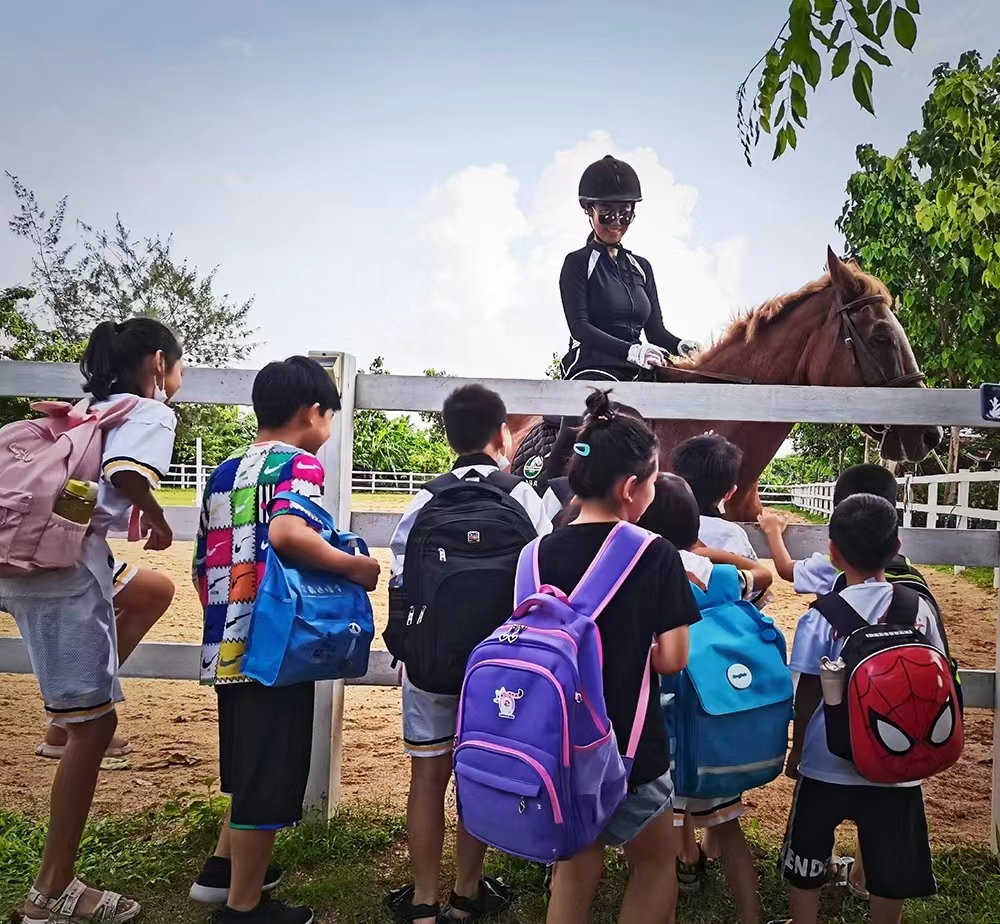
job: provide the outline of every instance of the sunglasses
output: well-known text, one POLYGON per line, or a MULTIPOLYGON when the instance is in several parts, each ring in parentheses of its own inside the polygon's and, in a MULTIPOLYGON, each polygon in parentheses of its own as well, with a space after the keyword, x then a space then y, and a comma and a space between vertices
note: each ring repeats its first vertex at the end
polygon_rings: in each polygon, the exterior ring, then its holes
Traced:
POLYGON ((597 214, 597 218, 600 224, 604 226, 610 225, 617 221, 624 226, 628 226, 634 219, 634 206, 630 204, 624 205, 606 205, 600 204, 596 206, 597 214))

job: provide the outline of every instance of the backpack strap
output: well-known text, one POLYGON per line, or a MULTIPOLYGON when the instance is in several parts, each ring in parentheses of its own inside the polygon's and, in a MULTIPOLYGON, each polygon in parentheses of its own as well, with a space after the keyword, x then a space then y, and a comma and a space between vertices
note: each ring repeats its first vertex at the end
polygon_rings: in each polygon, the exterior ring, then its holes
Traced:
POLYGON ((634 569, 650 544, 657 538, 654 534, 628 523, 620 521, 614 526, 589 567, 568 598, 576 611, 585 613, 595 621, 617 591, 634 569))
POLYGON ((511 494, 516 487, 524 480, 508 472, 506 472, 498 470, 489 474, 485 479, 488 484, 496 486, 506 493, 511 494))
POLYGON ((913 627, 917 618, 921 596, 914 590, 908 587, 896 585, 892 590, 892 598, 884 619, 885 624, 913 627))
POLYGON ((812 608, 817 610, 830 624, 838 636, 845 639, 860 629, 866 628, 869 624, 857 611, 854 607, 843 598, 838 592, 834 591, 819 597, 813 602, 812 608))
POLYGON ((279 500, 287 501, 292 507, 296 507, 306 513, 310 518, 323 524, 320 532, 329 543, 336 536, 340 542, 346 544, 354 544, 362 550, 363 554, 368 554, 368 547, 361 538, 355 534, 348 532, 338 532, 331 514, 324 508, 309 498, 294 492, 285 491, 277 494, 273 497, 270 503, 272 505, 279 500))
POLYGON ((519 606, 529 597, 537 593, 540 589, 539 566, 538 555, 541 539, 537 538, 525 546, 520 553, 515 578, 515 609, 519 606))
POLYGON ((652 644, 651 644, 645 661, 636 712, 624 757, 628 761, 627 769, 631 770, 631 765, 634 759, 645 723, 652 686, 649 675, 651 666, 652 644))
POLYGON ((443 489, 460 481, 460 479, 452 472, 447 472, 433 479, 422 486, 422 489, 434 496, 440 493, 443 489))

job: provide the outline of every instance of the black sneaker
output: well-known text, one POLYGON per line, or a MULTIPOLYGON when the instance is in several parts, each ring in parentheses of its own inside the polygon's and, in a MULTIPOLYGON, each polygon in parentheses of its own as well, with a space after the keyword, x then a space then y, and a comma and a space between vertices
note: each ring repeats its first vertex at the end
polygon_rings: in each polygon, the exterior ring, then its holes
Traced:
MULTIPOLYGON (((215 905, 225 905, 228 900, 231 877, 231 860, 213 855, 206 862, 201 872, 189 892, 189 897, 193 900, 201 903, 215 905)), ((272 890, 279 884, 282 874, 281 869, 272 865, 266 871, 263 891, 266 893, 272 890)))
POLYGON ((266 895, 256 909, 245 912, 236 911, 225 906, 217 910, 212 917, 212 924, 313 924, 314 918, 312 909, 304 906, 292 906, 284 902, 270 899, 266 895))

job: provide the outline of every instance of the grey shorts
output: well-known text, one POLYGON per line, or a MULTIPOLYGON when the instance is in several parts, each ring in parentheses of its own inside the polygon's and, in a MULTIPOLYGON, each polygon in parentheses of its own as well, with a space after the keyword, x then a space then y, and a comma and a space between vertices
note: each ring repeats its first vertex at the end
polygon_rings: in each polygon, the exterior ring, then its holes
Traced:
POLYGON ((112 565, 107 547, 102 541, 103 550, 95 543, 84 551, 85 562, 65 571, 44 575, 43 582, 5 580, 0 587, 0 608, 13 615, 26 646, 34 674, 37 678, 48 717, 56 724, 78 723, 96 719, 112 711, 123 698, 118 675, 118 649, 112 594, 112 565))
POLYGON ((629 793, 605 827, 601 838, 604 843, 610 846, 618 846, 632 841, 650 824, 672 808, 673 787, 671 775, 669 771, 657 779, 639 786, 629 793))
POLYGON ((459 697, 455 695, 440 694, 424 691, 410 683, 404 669, 402 684, 402 716, 404 751, 408 756, 416 758, 436 757, 450 754, 453 749, 456 735, 459 697))

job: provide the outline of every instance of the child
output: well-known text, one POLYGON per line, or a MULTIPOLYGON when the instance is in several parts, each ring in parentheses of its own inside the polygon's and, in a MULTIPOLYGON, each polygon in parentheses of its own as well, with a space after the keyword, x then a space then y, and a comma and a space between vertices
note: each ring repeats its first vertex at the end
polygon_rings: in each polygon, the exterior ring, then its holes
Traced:
MULTIPOLYGON (((456 732, 459 698, 457 694, 431 692, 415 685, 404 671, 402 682, 404 752, 411 758, 411 778, 407 812, 409 852, 414 883, 392 891, 386 900, 390 911, 399 920, 435 924, 441 911, 438 898, 445 825, 444 814, 445 798, 452 771, 452 753, 456 732)), ((506 409, 500 396, 478 384, 457 388, 445 401, 442 416, 449 444, 458 457, 451 472, 459 478, 496 476, 511 449, 506 409)), ((457 830, 456 881, 444 916, 453 919, 497 913, 510 899, 500 882, 482 875, 486 847, 467 834, 459 822, 457 830)), ((426 489, 417 494, 400 521, 390 543, 393 556, 393 585, 402 585, 407 540, 421 510, 431 501, 433 495, 426 489)), ((508 486, 510 499, 520 505, 527 522, 527 532, 545 536, 552 528, 538 495, 526 482, 519 480, 508 486)), ((516 564, 513 560, 510 572, 511 588, 516 564)), ((505 613, 509 616, 509 603, 505 600, 505 613)))
MULTIPOLYGON (((920 783, 879 786, 861 777, 852 764, 833 755, 827 746, 819 669, 822 658, 837 659, 845 641, 835 636, 831 626, 816 610, 809 610, 798 622, 789 667, 800 674, 796 695, 793 739, 785 774, 798 780, 781 860, 784 877, 789 882, 789 901, 793 924, 816 924, 820 889, 824 883, 836 827, 847 819, 855 821, 865 861, 873 924, 900 924, 905 899, 932 895, 936 892, 920 783)), ((830 524, 829 552, 832 564, 847 575, 842 597, 871 624, 877 624, 888 610, 893 591, 884 571, 900 550, 895 506, 880 496, 861 494, 848 497, 835 507, 830 524)), ((944 648, 930 604, 921 599, 915 626, 934 647, 944 648)))
POLYGON ((215 854, 207 861, 190 893, 194 900, 224 905, 213 916, 217 924, 311 924, 312 911, 265 899, 263 892, 276 886, 281 872, 268 866, 277 830, 300 822, 311 757, 314 685, 310 683, 270 688, 248 679, 239 672, 251 617, 269 543, 285 560, 343 575, 371 592, 377 583, 380 568, 374 559, 346 554, 326 543, 304 510, 272 498, 285 490, 315 499, 322 495, 324 471, 315 454, 329 437, 333 413, 340 408, 340 398, 328 374, 314 360, 297 356, 267 365, 256 375, 251 396, 259 428, 256 442, 221 464, 211 475, 206 486, 196 542, 193 575, 205 615, 201 663, 201 683, 215 686, 218 703, 221 789, 232 799, 215 854))
MULTIPOLYGON (((707 548, 694 549, 699 545, 699 509, 693 493, 685 480, 673 474, 664 474, 657 479, 655 498, 638 524, 669 539, 679 551, 690 581, 705 590, 716 566, 739 568, 743 598, 769 587, 772 579, 771 571, 763 564, 726 551, 707 548)), ((759 924, 758 880, 753 857, 744 837, 739 819, 743 813, 742 793, 731 797, 704 799, 674 796, 675 825, 690 827, 692 840, 694 826, 712 830, 722 858, 731 891, 736 901, 741 924, 759 924)))
MULTIPOLYGON (((601 839, 574 857, 555 864, 547 924, 576 924, 588 920, 590 905, 602 875, 605 847, 623 845, 631 873, 618 920, 674 922, 676 906, 675 860, 677 845, 671 814, 672 788, 666 727, 656 694, 650 699, 629 780, 628 795, 606 827, 601 839)), ((569 470, 570 485, 581 506, 576 521, 542 540, 539 551, 539 582, 562 588, 573 588, 581 579, 618 521, 637 522, 653 498, 658 466, 657 439, 644 424, 613 409, 605 392, 595 392, 588 401, 589 417, 577 435, 569 470)), ((657 684, 656 673, 670 674, 681 670, 687 662, 688 627, 700 618, 681 560, 670 542, 657 538, 596 620, 603 644, 603 682, 607 711, 614 729, 631 729, 644 682, 657 684), (653 638, 650 675, 642 677, 653 638)), ((624 754, 629 741, 618 740, 619 749, 624 754)))
POLYGON ((140 399, 124 422, 106 432, 102 448, 102 477, 81 560, 74 567, 0 580, 0 606, 15 617, 37 677, 49 719, 65 729, 65 746, 52 788, 49 827, 39 873, 23 907, 24 921, 95 921, 117 924, 134 919, 141 911, 139 904, 115 893, 88 888, 74 877, 74 865, 103 759, 117 726, 116 703, 123 699, 118 678, 119 653, 113 606, 113 559, 105 537, 109 530, 126 528, 131 507, 139 508, 148 537, 146 549, 163 550, 171 546, 172 532, 151 490, 170 463, 174 439, 175 416, 165 403, 180 388, 183 369, 182 350, 171 330, 150 318, 134 318, 122 323, 104 322, 93 330, 81 361, 86 390, 98 405, 131 394, 140 399))

